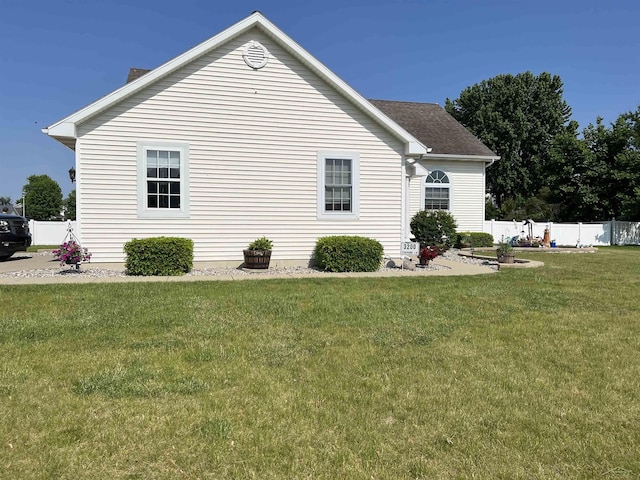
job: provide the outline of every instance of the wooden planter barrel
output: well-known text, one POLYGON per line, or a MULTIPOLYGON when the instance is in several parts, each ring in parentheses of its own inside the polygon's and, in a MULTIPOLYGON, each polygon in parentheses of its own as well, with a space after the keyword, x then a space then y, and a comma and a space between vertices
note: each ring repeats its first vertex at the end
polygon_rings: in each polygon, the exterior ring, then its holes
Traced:
POLYGON ((515 263, 515 253, 511 252, 507 252, 509 253, 502 253, 497 255, 498 262, 501 263, 511 264, 515 263))
POLYGON ((244 268, 253 269, 268 269, 270 261, 271 254, 271 250, 243 250, 244 258, 244 268))

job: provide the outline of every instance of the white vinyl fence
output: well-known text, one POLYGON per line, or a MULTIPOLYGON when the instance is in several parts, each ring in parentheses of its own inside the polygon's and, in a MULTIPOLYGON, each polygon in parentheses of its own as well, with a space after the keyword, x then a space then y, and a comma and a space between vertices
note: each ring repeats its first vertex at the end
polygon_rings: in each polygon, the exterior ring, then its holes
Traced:
MULTIPOLYGON (((593 246, 616 245, 640 245, 640 222, 611 221, 602 223, 579 223, 575 224, 561 223, 533 223, 533 237, 543 237, 545 228, 550 228, 550 238, 556 241, 557 246, 593 246)), ((51 222, 30 220, 29 225, 32 236, 32 245, 59 245, 66 237, 69 223, 77 235, 76 221, 64 222, 51 222)), ((489 220, 484 222, 483 232, 492 234, 495 243, 516 236, 526 236, 529 228, 522 222, 514 222, 489 220)))
POLYGON ((66 222, 58 221, 41 221, 29 220, 29 227, 32 237, 32 245, 60 245, 65 239, 69 225, 73 228, 74 233, 76 233, 76 221, 70 221, 66 222))
MULTIPOLYGON (((617 245, 640 245, 640 222, 609 221, 611 222, 595 223, 540 223, 534 222, 532 226, 533 236, 543 238, 545 228, 550 228, 550 240, 555 240, 557 246, 594 246, 617 245)), ((495 243, 517 236, 527 237, 530 228, 521 221, 499 221, 491 220, 484 222, 483 232, 492 234, 495 243)))

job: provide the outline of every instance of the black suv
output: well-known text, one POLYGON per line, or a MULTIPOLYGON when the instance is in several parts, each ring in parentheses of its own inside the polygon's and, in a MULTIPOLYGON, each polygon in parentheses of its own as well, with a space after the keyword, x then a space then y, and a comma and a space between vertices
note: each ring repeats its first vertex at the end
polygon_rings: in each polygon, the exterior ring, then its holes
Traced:
POLYGON ((26 251, 31 244, 31 236, 29 229, 28 221, 17 213, 11 204, 2 204, 0 207, 0 260, 5 260, 18 251, 26 251))

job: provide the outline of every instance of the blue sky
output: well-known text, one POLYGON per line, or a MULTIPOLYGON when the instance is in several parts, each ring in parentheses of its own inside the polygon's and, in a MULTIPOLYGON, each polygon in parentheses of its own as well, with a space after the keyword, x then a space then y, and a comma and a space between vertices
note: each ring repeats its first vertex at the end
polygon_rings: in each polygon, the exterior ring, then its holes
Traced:
POLYGON ((67 172, 74 162, 74 153, 39 131, 124 84, 129 67, 155 68, 258 10, 366 98, 440 103, 447 98, 455 99, 464 88, 499 74, 546 71, 560 76, 564 83, 564 95, 582 129, 601 115, 607 125, 619 116, 640 106, 640 37, 637 33, 640 4, 637 0, 598 1, 590 0, 489 1, 435 0, 327 0, 312 2, 296 0, 243 0, 227 1, 203 0, 92 0, 22 1, 0 0, 0 195, 18 199, 29 174, 47 174, 59 183, 65 196, 72 188, 67 172))

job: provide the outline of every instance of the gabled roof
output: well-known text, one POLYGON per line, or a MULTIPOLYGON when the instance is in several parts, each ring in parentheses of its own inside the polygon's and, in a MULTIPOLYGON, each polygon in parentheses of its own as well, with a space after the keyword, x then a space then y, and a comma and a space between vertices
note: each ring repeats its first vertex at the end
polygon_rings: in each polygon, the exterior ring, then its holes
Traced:
POLYGON ((500 158, 438 104, 379 100, 368 100, 375 106, 393 120, 399 124, 422 143, 429 146, 431 150, 428 156, 445 156, 450 155, 458 157, 479 157, 486 160, 495 160, 500 158))
POLYGON ((71 148, 75 148, 75 140, 77 136, 77 125, 105 110, 191 62, 215 49, 252 28, 258 28, 348 99, 395 136, 404 142, 406 155, 416 156, 426 153, 427 147, 373 106, 369 102, 268 20, 259 12, 254 12, 248 17, 211 38, 109 94, 43 130, 43 132, 60 141, 71 148))

